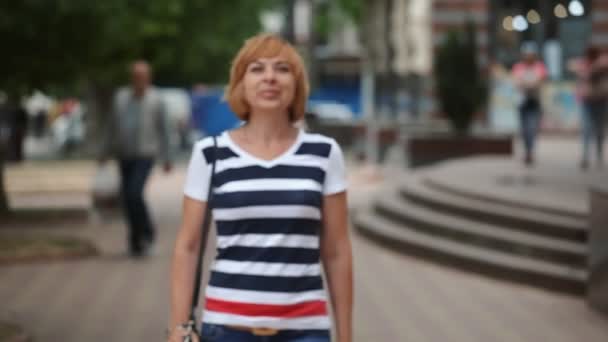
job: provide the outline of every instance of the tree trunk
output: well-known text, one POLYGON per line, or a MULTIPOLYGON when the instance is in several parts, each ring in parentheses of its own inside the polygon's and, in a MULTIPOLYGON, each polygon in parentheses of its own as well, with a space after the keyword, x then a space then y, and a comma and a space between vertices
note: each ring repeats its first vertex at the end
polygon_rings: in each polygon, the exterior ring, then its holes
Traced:
POLYGON ((10 112, 11 108, 10 103, 11 97, 10 95, 4 104, 0 104, 0 217, 5 216, 9 213, 8 197, 6 191, 4 179, 4 169, 8 155, 9 142, 12 129, 13 129, 13 118, 10 112))
POLYGON ((0 142, 0 217, 8 214, 9 210, 8 202, 5 185, 4 179, 5 151, 4 143, 0 142))
POLYGON ((395 120, 397 113, 396 93, 397 85, 396 74, 394 69, 395 51, 394 42, 392 38, 394 32, 393 15, 394 5, 393 0, 387 0, 385 3, 385 12, 384 16, 385 20, 384 33, 386 44, 386 52, 387 64, 385 84, 385 95, 387 98, 387 107, 389 110, 389 116, 391 120, 395 120))

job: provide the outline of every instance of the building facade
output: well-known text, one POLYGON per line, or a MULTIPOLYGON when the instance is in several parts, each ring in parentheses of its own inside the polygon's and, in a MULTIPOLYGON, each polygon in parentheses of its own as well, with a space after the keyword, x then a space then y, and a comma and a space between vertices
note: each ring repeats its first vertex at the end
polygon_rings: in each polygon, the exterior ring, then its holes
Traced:
POLYGON ((313 78, 320 88, 348 88, 351 100, 359 95, 356 91, 360 84, 363 61, 371 63, 375 78, 375 99, 377 109, 391 117, 426 115, 439 112, 434 99, 432 82, 434 53, 449 32, 460 28, 471 21, 476 29, 476 39, 480 68, 488 71, 490 66, 499 65, 508 70, 518 59, 522 42, 535 41, 550 70, 552 80, 557 81, 572 79, 566 68, 567 60, 581 55, 590 43, 608 49, 608 1, 603 0, 362 0, 362 19, 359 26, 341 12, 337 2, 326 0, 294 0, 294 3, 306 3, 312 6, 312 17, 316 19, 321 11, 334 24, 325 37, 312 36, 313 41, 311 55, 315 65, 313 78))
MULTIPOLYGON (((501 65, 506 71, 519 59, 521 43, 534 41, 550 71, 551 79, 556 82, 572 80, 572 76, 566 69, 567 61, 583 54, 586 47, 592 44, 608 50, 608 1, 602 0, 390 0, 373 1, 367 0, 362 36, 367 55, 372 61, 377 78, 377 85, 380 107, 383 102, 382 97, 398 98, 403 89, 408 93, 423 99, 418 109, 425 115, 439 112, 433 93, 432 76, 432 64, 434 53, 450 31, 460 29, 468 22, 472 22, 475 28, 479 67, 487 71, 491 65, 501 65), (415 94, 415 88, 420 92, 415 94)), ((405 111, 413 111, 410 105, 405 111)))

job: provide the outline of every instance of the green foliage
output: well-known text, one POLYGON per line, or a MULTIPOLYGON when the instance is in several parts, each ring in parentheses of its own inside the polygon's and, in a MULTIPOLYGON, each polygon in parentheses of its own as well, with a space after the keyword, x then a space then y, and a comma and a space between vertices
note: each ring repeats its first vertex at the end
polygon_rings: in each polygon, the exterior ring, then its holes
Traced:
POLYGON ((362 7, 362 0, 339 0, 336 2, 329 0, 317 4, 314 18, 313 19, 313 28, 318 37, 322 37, 321 40, 326 40, 331 32, 343 26, 347 21, 353 21, 356 25, 360 23, 362 7))
POLYGON ((327 37, 332 28, 331 15, 330 11, 330 7, 328 3, 320 3, 316 9, 315 15, 313 19, 313 28, 316 34, 321 37, 327 37))
POLYGON ((344 13, 354 20, 356 24, 361 22, 363 5, 363 0, 338 0, 340 7, 344 13))
POLYGON ((479 69, 477 61, 477 50, 475 38, 475 29, 473 24, 467 24, 463 30, 457 30, 449 32, 445 40, 436 53, 434 66, 438 96, 442 109, 450 121, 453 129, 458 133, 464 134, 468 133, 475 113, 486 100, 486 86, 479 69))
MULTIPOLYGON (((38 89, 60 95, 73 95, 84 82, 93 85, 101 112, 108 107, 111 91, 115 86, 126 82, 128 64, 136 59, 146 59, 152 64, 157 84, 189 87, 194 82, 215 83, 224 82, 227 78, 231 58, 246 38, 260 31, 259 14, 261 10, 278 4, 281 0, 105 0, 95 1, 73 0, 0 0, 0 37, 3 47, 0 57, 0 90, 6 92, 12 101, 34 89, 38 89)), ((0 145, 0 213, 8 211, 5 190, 2 182, 3 154, 0 145)))
POLYGON ((0 39, 4 46, 3 52, 0 56, 0 87, 12 95, 22 93, 33 87, 52 82, 71 81, 76 70, 84 68, 90 59, 94 42, 100 38, 98 34, 101 18, 99 14, 89 8, 84 2, 70 1, 43 1, 25 0, 23 1, 5 1, 0 3, 0 39), (78 49, 78 53, 73 52, 78 49))
POLYGON ((22 0, 0 2, 0 39, 4 44, 4 52, 0 57, 0 89, 16 94, 21 94, 34 88, 63 87, 84 79, 111 86, 126 80, 126 67, 133 59, 144 58, 150 61, 155 69, 156 79, 160 83, 186 86, 194 82, 220 82, 226 79, 230 59, 245 38, 260 31, 258 12, 262 9, 277 4, 277 0, 250 1, 246 0, 219 1, 207 0, 113 0, 93 1, 71 0, 22 0))

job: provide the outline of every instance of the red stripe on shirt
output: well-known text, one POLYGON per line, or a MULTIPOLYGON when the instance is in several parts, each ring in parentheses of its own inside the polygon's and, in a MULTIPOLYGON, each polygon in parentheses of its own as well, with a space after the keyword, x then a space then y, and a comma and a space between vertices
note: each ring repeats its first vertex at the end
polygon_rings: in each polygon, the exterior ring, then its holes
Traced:
POLYGON ((205 308, 210 311, 220 312, 248 316, 264 316, 290 318, 308 316, 312 316, 327 315, 326 301, 312 301, 289 305, 257 304, 236 302, 219 300, 207 297, 205 308))

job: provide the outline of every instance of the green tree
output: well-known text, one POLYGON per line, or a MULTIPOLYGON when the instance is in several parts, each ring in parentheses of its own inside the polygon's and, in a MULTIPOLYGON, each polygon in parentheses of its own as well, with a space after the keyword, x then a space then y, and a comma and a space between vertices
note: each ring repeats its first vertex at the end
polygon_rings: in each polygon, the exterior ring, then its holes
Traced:
MULTIPOLYGON (((97 101, 97 114, 107 111, 111 92, 116 86, 126 81, 128 64, 135 59, 144 58, 152 63, 158 84, 188 86, 195 82, 218 83, 226 80, 230 59, 245 38, 260 31, 259 14, 261 10, 278 4, 279 0, 237 0, 225 1, 203 0, 114 0, 92 1, 70 0, 21 0, 0 2, 0 39, 5 47, 0 55, 0 89, 9 95, 9 99, 14 102, 34 89, 63 89, 70 92, 89 90, 97 101)), ((5 198, 5 190, 0 180, 0 212, 4 211, 1 198, 5 198)), ((0 170, 3 166, 3 158, 0 152, 0 170)))
POLYGON ((434 67, 438 97, 442 110, 449 119, 455 133, 464 134, 468 133, 475 113, 486 101, 486 85, 477 62, 477 50, 475 38, 475 26, 469 22, 463 29, 449 32, 444 42, 437 50, 434 67))
POLYGON ((357 23, 361 22, 364 3, 364 0, 338 0, 339 5, 342 10, 357 23))

